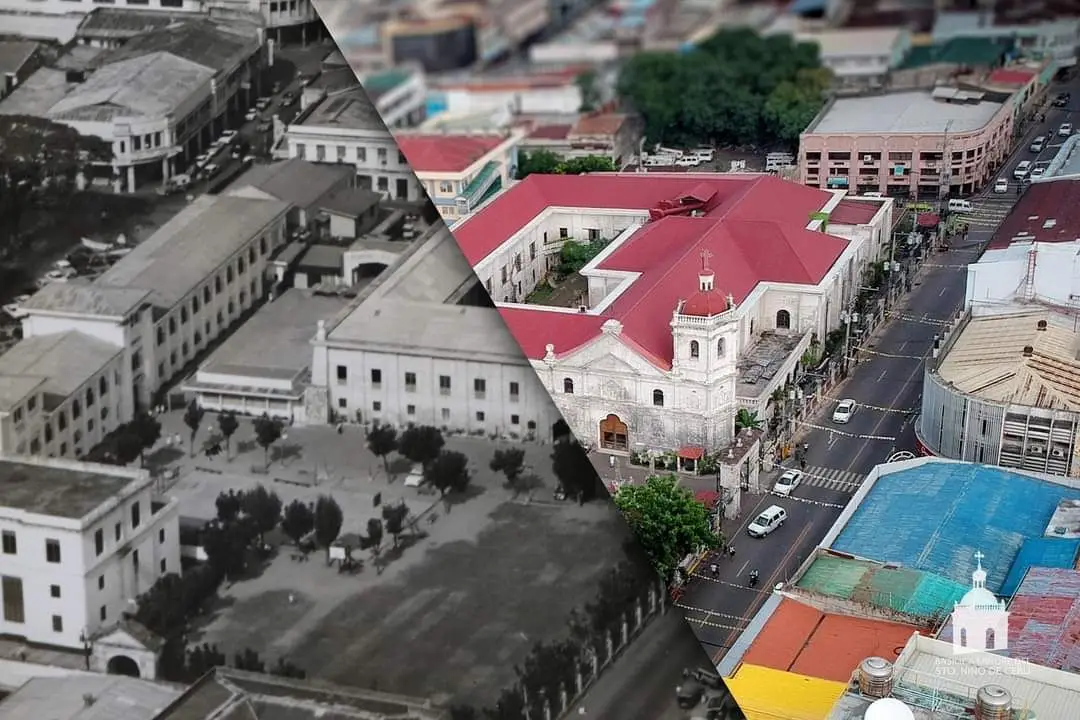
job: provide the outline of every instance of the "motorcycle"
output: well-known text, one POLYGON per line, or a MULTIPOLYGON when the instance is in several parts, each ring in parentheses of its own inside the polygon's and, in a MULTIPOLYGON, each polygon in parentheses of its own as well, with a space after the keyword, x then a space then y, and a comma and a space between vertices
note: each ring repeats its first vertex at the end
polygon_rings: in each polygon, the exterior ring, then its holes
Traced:
POLYGON ((759 578, 759 574, 757 570, 754 570, 749 574, 748 583, 750 587, 755 587, 757 583, 759 578))

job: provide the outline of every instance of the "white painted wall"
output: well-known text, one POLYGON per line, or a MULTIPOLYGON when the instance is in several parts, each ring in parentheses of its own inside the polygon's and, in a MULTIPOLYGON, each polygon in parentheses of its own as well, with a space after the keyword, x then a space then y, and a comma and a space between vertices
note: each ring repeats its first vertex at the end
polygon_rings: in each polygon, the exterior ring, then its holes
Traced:
POLYGON ((969 265, 965 306, 978 315, 981 309, 992 312, 1002 304, 1011 304, 1014 299, 1023 296, 1030 261, 1034 252, 1034 270, 1032 288, 1035 297, 1051 304, 1067 307, 1075 306, 1080 295, 1080 241, 1062 243, 1015 243, 1007 248, 989 251, 976 263, 969 265))
POLYGON ((358 176, 371 177, 370 189, 385 192, 392 198, 413 201, 423 199, 423 190, 409 166, 400 153, 392 137, 383 131, 363 131, 304 125, 289 125, 284 133, 288 158, 299 158, 314 162, 346 162, 354 165, 358 176), (407 181, 405 196, 398 195, 398 180, 407 181))

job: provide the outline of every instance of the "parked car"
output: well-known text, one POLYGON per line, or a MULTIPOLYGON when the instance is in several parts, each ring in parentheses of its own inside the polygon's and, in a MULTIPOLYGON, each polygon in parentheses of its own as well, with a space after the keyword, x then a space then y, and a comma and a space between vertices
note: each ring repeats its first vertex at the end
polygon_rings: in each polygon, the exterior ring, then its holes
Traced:
POLYGON ((1055 98, 1053 102, 1053 107, 1066 107, 1070 103, 1071 99, 1071 94, 1066 92, 1064 93, 1059 93, 1055 98))
POLYGON ((702 700, 705 694, 705 688, 701 683, 694 679, 690 678, 685 680, 681 685, 676 688, 676 696, 678 707, 685 709, 691 709, 697 706, 702 700))
POLYGON ((844 399, 839 402, 834 410, 832 417, 833 422, 839 424, 846 424, 850 421, 856 410, 857 405, 855 401, 851 399, 844 399))
POLYGON ((259 114, 258 110, 253 108, 246 113, 244 117, 245 121, 250 122, 254 121, 258 118, 259 114))
POLYGON ((1029 179, 1035 179, 1041 177, 1045 172, 1046 167, 1038 166, 1031 170, 1029 179))
POLYGON ((1070 123, 1063 123, 1058 130, 1058 135, 1061 137, 1067 137, 1072 134, 1073 130, 1073 125, 1070 123))
POLYGON ((1015 167, 1013 174, 1017 180, 1022 180, 1028 176, 1033 165, 1032 161, 1023 160, 1015 167))
POLYGON ((1046 136, 1039 136, 1034 139, 1029 147, 1030 152, 1035 153, 1040 153, 1044 148, 1047 140, 1046 136))
POLYGON ((287 91, 282 97, 282 101, 283 105, 290 105, 294 103, 298 98, 296 94, 291 91, 287 91))
POLYGON ((786 510, 777 505, 772 505, 765 510, 750 523, 747 527, 747 532, 751 537, 758 538, 763 538, 770 534, 783 525, 786 520, 786 510))
POLYGON ((238 134, 237 131, 231 130, 227 130, 217 139, 216 143, 221 146, 226 146, 233 142, 236 138, 238 134))
POLYGON ((1 308, 4 312, 14 319, 19 319, 27 314, 26 311, 22 310, 21 306, 30 299, 31 296, 27 294, 16 296, 12 302, 5 305, 1 308))
POLYGON ((775 494, 783 496, 790 496, 795 489, 800 485, 803 474, 800 470, 791 469, 782 474, 775 484, 772 491, 775 494))
POLYGON ((996 180, 993 191, 996 193, 1007 193, 1009 190, 1009 183, 1008 179, 1004 177, 1001 177, 996 180))

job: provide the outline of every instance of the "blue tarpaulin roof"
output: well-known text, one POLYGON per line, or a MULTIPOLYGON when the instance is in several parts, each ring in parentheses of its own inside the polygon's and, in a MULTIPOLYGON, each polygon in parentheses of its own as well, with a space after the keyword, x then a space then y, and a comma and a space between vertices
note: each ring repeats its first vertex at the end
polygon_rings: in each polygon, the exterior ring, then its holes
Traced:
POLYGON ((1030 568, 1035 567, 1062 569, 1070 569, 1074 567, 1078 551, 1080 551, 1080 539, 1040 538, 1028 540, 1022 545, 1002 586, 999 594, 1005 598, 1014 595, 1030 568))

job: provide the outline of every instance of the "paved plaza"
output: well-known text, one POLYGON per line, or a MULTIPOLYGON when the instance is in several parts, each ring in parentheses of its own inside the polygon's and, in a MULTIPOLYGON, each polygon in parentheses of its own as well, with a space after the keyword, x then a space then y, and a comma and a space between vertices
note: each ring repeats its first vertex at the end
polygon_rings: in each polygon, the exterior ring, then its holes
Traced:
MULTIPOLYGON (((514 670, 536 642, 563 634, 571 611, 594 599, 600 577, 623 558, 627 531, 612 505, 601 501, 584 505, 554 501, 549 446, 524 444, 527 465, 548 483, 531 500, 515 499, 487 464, 500 444, 480 438, 447 437, 447 447, 465 453, 472 461, 474 492, 446 507, 438 498, 403 486, 401 471, 388 474, 366 448, 362 428, 346 426, 340 435, 334 428, 289 428, 266 474, 262 474, 263 449, 251 446, 251 424, 244 420, 234 439, 233 458, 207 458, 171 448, 157 452, 179 475, 166 492, 179 498, 184 516, 213 517, 216 494, 261 483, 277 492, 284 502, 328 493, 337 499, 346 515, 342 532, 359 532, 380 511, 372 505, 375 493, 381 493, 383 503, 404 500, 421 520, 416 526, 423 537, 403 536, 402 547, 394 551, 387 539, 382 555, 386 567, 378 573, 367 556, 360 572, 342 574, 318 553, 299 563, 290 552, 279 552, 262 573, 222 589, 221 605, 190 640, 215 643, 228 654, 250 647, 272 662, 283 655, 317 678, 343 684, 480 705, 492 702, 515 678, 514 670)), ((185 447, 190 434, 174 412, 162 418, 166 436, 179 435, 185 447)), ((208 413, 196 441, 197 449, 218 421, 208 413)))

